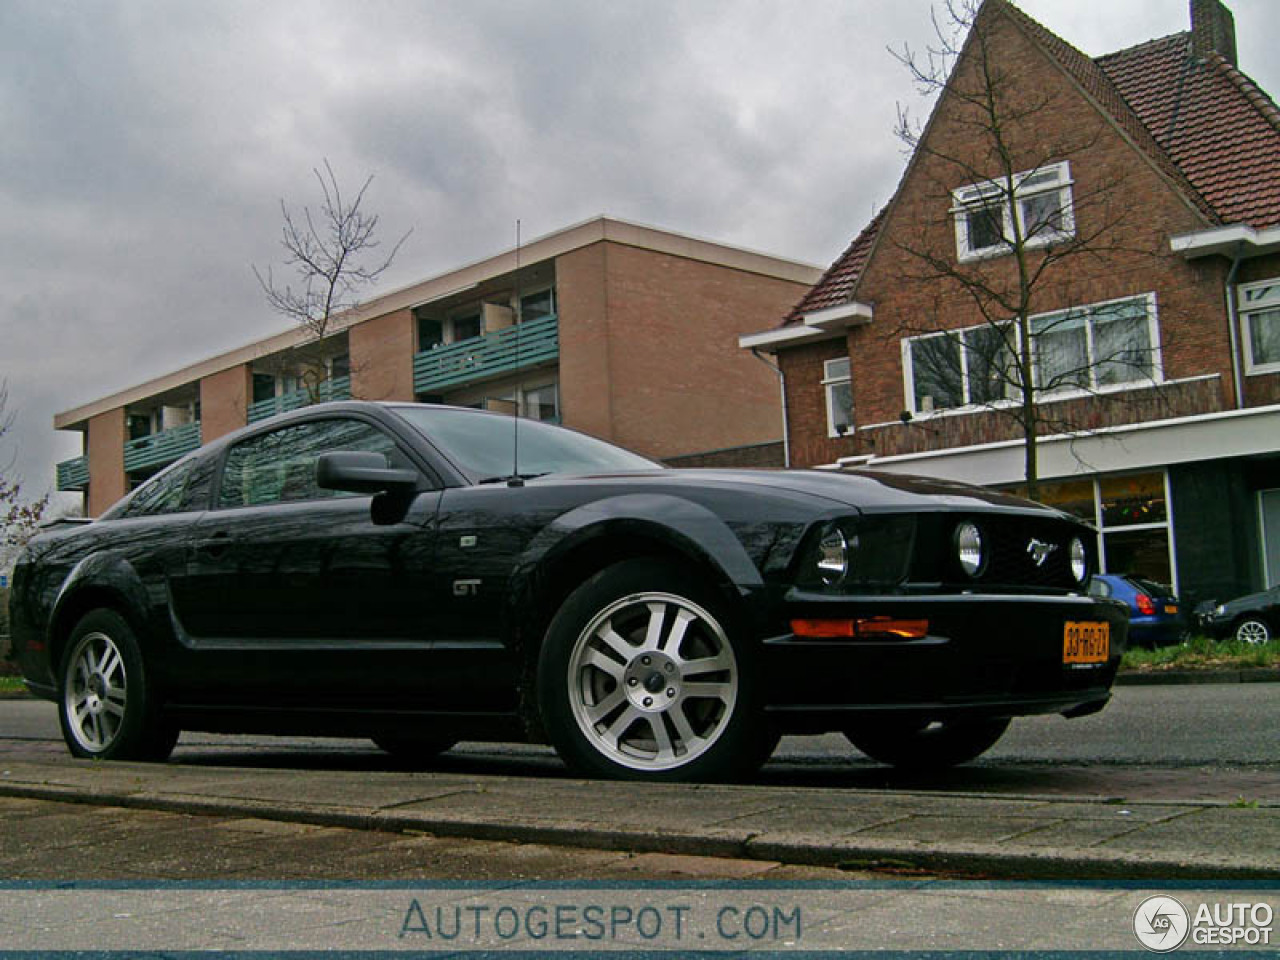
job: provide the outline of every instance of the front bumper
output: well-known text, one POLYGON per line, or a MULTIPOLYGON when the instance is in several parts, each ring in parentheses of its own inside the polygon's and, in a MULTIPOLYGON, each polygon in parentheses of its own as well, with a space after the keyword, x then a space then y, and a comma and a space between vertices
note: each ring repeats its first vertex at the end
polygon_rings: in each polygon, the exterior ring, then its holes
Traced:
POLYGON ((785 620, 887 617, 928 622, 927 635, 916 639, 878 638, 807 639, 786 631, 764 638, 762 675, 767 709, 783 729, 812 732, 840 728, 856 715, 893 714, 934 718, 1014 716, 1050 713, 1080 715, 1098 710, 1106 703, 1127 641, 1127 612, 1122 604, 1086 596, 1025 596, 981 595, 840 597, 791 591, 784 600, 785 620), (1064 625, 1074 621, 1109 623, 1110 645, 1107 661, 1095 664, 1064 664, 1064 625))

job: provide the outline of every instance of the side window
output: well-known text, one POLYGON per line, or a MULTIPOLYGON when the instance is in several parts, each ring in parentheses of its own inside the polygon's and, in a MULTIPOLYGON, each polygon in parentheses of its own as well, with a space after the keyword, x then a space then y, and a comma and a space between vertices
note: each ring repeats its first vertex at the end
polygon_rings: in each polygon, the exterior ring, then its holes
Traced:
POLYGON ((130 518, 173 513, 192 508, 184 505, 186 488, 195 468, 195 461, 189 461, 177 465, 151 479, 138 489, 125 507, 122 516, 130 518))
POLYGON ((409 465, 390 437, 375 427, 362 421, 349 419, 332 419, 299 424, 254 437, 237 444, 230 450, 225 463, 219 497, 219 506, 224 508, 345 497, 353 494, 320 489, 316 484, 316 462, 320 454, 335 451, 362 451, 384 453, 395 467, 409 465))

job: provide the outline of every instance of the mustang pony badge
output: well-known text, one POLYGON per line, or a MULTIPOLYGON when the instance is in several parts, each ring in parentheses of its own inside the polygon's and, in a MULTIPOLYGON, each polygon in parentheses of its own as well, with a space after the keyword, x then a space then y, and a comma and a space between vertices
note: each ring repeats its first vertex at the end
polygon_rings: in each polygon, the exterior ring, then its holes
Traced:
POLYGON ((1047 543, 1033 537, 1028 543, 1026 551, 1037 568, 1042 567, 1049 557, 1057 548, 1056 544, 1047 543))

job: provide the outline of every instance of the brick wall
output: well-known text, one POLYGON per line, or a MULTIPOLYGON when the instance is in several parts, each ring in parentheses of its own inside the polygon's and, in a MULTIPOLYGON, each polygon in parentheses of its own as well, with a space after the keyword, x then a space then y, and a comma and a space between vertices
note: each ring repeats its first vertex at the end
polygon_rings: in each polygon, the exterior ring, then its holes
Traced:
MULTIPOLYGON (((1083 427, 1144 419, 1171 406, 1186 414, 1221 409, 1232 401, 1233 387, 1223 289, 1227 265, 1221 258, 1190 263, 1169 252, 1169 236, 1205 228, 1205 221, 1040 51, 1001 17, 988 37, 999 53, 993 58, 1007 83, 1005 106, 1026 116, 1006 130, 1018 170, 1061 160, 1069 160, 1078 238, 1097 237, 1092 254, 1069 257, 1047 267, 1030 306, 1033 314, 1155 291, 1165 379, 1169 380, 1215 375, 1215 379, 1159 397, 1148 394, 1102 404, 1059 405, 1057 412, 1083 427)), ((925 149, 916 152, 864 274, 856 297, 874 306, 875 320, 849 332, 856 423, 860 426, 897 423, 905 405, 901 339, 936 329, 957 329, 981 324, 984 318, 965 289, 952 279, 940 277, 910 250, 954 264, 957 258, 951 191, 975 181, 974 169, 991 176, 999 172, 986 158, 963 106, 945 98, 929 124, 925 149)), ((829 346, 785 350, 793 464, 832 462, 842 443, 827 440, 825 414, 820 404, 821 360, 829 346)), ((846 442, 858 452, 884 452, 988 442, 1009 437, 1010 423, 994 414, 933 418, 909 428, 886 428, 846 442)), ((992 285, 1017 290, 1016 260, 1010 255, 963 265, 992 285)), ((970 59, 959 66, 952 83, 970 84, 976 64, 970 59)), ((1044 254, 1031 253, 1031 267, 1040 267, 1044 254)))
POLYGON ((126 480, 124 468, 125 412, 124 407, 119 407, 89 419, 86 451, 90 468, 90 474, 86 505, 86 516, 97 517, 123 496, 126 492, 126 480))
POLYGON ((353 399, 376 401, 412 401, 415 397, 413 385, 413 357, 416 347, 412 310, 405 309, 375 317, 352 326, 348 331, 348 345, 351 368, 351 390, 353 399))
POLYGON ((776 468, 784 466, 784 449, 781 441, 737 447, 678 457, 668 458, 665 462, 667 466, 674 468, 776 468))
POLYGON ((560 386, 563 423, 659 459, 780 441, 781 415, 777 374, 736 345, 738 336, 768 327, 808 289, 802 284, 606 241, 560 256, 556 264, 560 327, 560 386))
POLYGON ((609 369, 614 441, 659 458, 779 440, 782 434, 778 375, 737 345, 738 336, 768 327, 808 290, 804 285, 694 260, 611 243, 607 245, 606 268, 610 346, 609 369))
POLYGON ((839 458, 858 453, 855 436, 828 438, 827 432, 826 397, 822 383, 825 361, 839 357, 848 351, 847 340, 839 338, 780 352, 779 362, 785 377, 788 426, 791 445, 791 466, 808 466, 833 462, 839 458))
POLYGON ((203 378, 199 382, 201 417, 201 443, 208 443, 245 425, 247 421, 247 411, 252 393, 252 378, 249 364, 241 364, 203 378))
POLYGON ((611 344, 606 275, 607 243, 597 243, 558 257, 556 261, 556 284, 559 315, 560 361, 560 396, 562 421, 566 426, 606 439, 613 438, 613 418, 610 379, 611 344))

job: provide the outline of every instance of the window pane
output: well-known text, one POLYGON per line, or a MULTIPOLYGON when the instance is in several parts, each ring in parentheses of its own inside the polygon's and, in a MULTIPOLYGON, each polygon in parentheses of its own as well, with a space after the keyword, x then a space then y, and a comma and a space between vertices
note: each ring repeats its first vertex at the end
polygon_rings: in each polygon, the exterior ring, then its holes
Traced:
POLYGON ((1095 382, 1100 385, 1127 382, 1153 378, 1154 362, 1145 298, 1110 306, 1096 311, 1093 318, 1094 332, 1095 382))
POLYGON ((481 316, 476 314, 454 318, 452 322, 452 342, 456 343, 463 340, 474 338, 479 336, 481 332, 481 316))
POLYGON ((991 326, 967 331, 963 338, 967 355, 969 399, 971 403, 989 403, 1007 398, 1010 393, 1010 384, 1016 381, 1014 375, 1014 357, 1006 341, 1006 331, 991 326))
POLYGON ((1092 523, 1096 521, 1093 482, 1088 480, 1082 481, 1067 481, 1055 483, 1041 483, 1038 488, 1039 501, 1092 523))
POLYGON ((920 412, 956 407, 963 404, 960 345, 951 335, 940 335, 913 340, 910 346, 914 391, 915 409, 920 412))
POLYGON ((556 421, 558 417, 557 398, 557 387, 553 384, 526 391, 525 396, 525 415, 530 418, 543 421, 556 421))
POLYGON ((521 298, 521 317, 523 321, 531 321, 555 314, 553 290, 549 289, 528 295, 521 298))
POLYGON ((287 427, 237 444, 228 454, 219 500, 222 507, 231 507, 306 500, 352 495, 342 492, 317 488, 315 472, 316 461, 321 453, 340 450, 363 451, 395 454, 394 442, 379 430, 361 421, 342 419, 333 419, 287 427))
POLYGON ((1172 582, 1169 554, 1167 527, 1153 530, 1109 532, 1104 535, 1107 572, 1132 575, 1164 584, 1172 582))
POLYGON ((1252 360, 1255 365, 1275 363, 1280 363, 1280 308, 1248 314, 1249 339, 1252 360))
POLYGON ((1037 376, 1036 381, 1040 389, 1051 390, 1072 386, 1087 386, 1089 382, 1086 318, 1079 314, 1054 314, 1032 320, 1033 347, 1037 376))
POLYGON ((829 423, 836 433, 841 433, 847 430, 852 423, 852 416, 853 400, 850 382, 834 383, 827 386, 827 398, 829 423))
POLYGON ((997 246, 1003 242, 1003 206, 997 203, 968 210, 965 214, 968 246, 971 251, 977 251, 997 246))
POLYGON ((1022 220, 1025 238, 1029 239, 1059 233, 1063 231, 1063 213, 1062 192, 1054 190, 1021 199, 1022 220))
POLYGON ((1112 477, 1101 479, 1100 486, 1102 505, 1102 522, 1104 527, 1166 522, 1167 514, 1163 473, 1151 473, 1124 477, 1112 477))
POLYGON ((849 357, 845 357, 824 361, 824 380, 850 379, 851 375, 851 366, 849 357))

